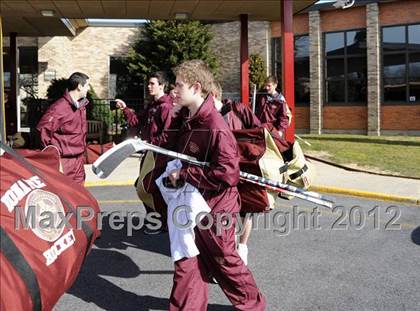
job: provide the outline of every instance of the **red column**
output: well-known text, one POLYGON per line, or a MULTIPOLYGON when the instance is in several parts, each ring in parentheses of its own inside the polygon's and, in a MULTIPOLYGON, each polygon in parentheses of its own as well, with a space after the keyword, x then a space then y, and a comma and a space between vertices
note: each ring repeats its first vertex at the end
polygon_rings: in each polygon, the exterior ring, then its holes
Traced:
POLYGON ((293 22, 293 0, 281 0, 281 27, 282 57, 282 91, 291 110, 293 115, 292 121, 286 132, 286 139, 292 142, 294 141, 295 125, 295 107, 294 74, 294 45, 293 22))
POLYGON ((248 44, 248 14, 241 14, 240 17, 241 28, 240 47, 240 58, 241 68, 240 72, 241 76, 241 99, 242 103, 249 104, 249 67, 248 44))

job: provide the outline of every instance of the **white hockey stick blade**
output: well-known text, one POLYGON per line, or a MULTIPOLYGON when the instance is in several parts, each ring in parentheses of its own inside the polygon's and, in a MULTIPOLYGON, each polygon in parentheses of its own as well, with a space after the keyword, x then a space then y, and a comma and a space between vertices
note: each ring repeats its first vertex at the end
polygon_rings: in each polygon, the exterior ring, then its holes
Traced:
POLYGON ((132 154, 137 152, 146 151, 150 151, 168 156, 173 158, 177 158, 199 166, 205 166, 209 163, 197 161, 196 158, 179 153, 164 149, 164 148, 150 144, 145 142, 140 139, 128 139, 107 151, 102 155, 93 163, 92 168, 93 172, 100 178, 107 178, 120 164, 123 161, 132 154))
POLYGON ((128 157, 140 150, 136 150, 135 145, 133 143, 133 139, 129 139, 115 146, 108 150, 103 154, 93 163, 92 167, 92 171, 101 179, 106 178, 128 157))

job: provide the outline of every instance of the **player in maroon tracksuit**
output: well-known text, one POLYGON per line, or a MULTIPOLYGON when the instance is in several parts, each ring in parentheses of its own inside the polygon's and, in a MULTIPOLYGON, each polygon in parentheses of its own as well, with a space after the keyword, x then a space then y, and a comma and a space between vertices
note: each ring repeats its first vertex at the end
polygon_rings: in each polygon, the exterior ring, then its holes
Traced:
MULTIPOLYGON (((147 109, 141 112, 138 116, 128 108, 124 101, 117 99, 117 105, 123 112, 129 127, 139 127, 141 138, 149 143, 163 147, 166 147, 167 135, 166 131, 170 126, 173 114, 173 98, 165 93, 165 87, 168 83, 163 72, 155 72, 150 75, 148 85, 149 94, 153 97, 153 101, 148 105, 147 109)), ((166 213, 167 207, 155 183, 155 179, 158 178, 166 166, 166 159, 161 156, 154 155, 154 169, 142 180, 137 182, 142 182, 147 193, 151 195, 153 202, 147 203, 143 201, 145 208, 148 213, 155 211, 161 214, 161 218, 164 228, 166 225, 166 213)), ((150 234, 155 234, 160 232, 160 230, 151 230, 146 228, 144 232, 150 234)), ((144 169, 144 157, 140 165, 144 169)))
POLYGON ((289 126, 291 119, 291 114, 284 97, 280 92, 277 92, 277 88, 278 82, 277 78, 273 76, 269 76, 265 81, 264 87, 268 94, 260 95, 257 97, 256 114, 261 123, 269 124, 273 126, 279 132, 280 138, 284 139, 285 135, 285 131, 289 126))
MULTIPOLYGON (((184 107, 183 111, 188 110, 189 116, 183 120, 181 128, 178 133, 176 143, 173 149, 184 154, 196 157, 200 161, 206 161, 210 163, 208 167, 186 166, 178 170, 172 171, 169 176, 173 184, 179 179, 189 183, 198 189, 203 196, 211 210, 210 214, 215 220, 218 215, 225 213, 232 215, 239 212, 240 206, 237 185, 239 181, 239 157, 235 138, 221 115, 217 111, 214 106, 213 97, 209 95, 213 81, 213 77, 208 68, 202 61, 195 60, 184 62, 175 69, 177 103, 184 107)), ((208 281, 207 276, 211 273, 236 310, 250 310, 257 311, 265 309, 265 298, 260 292, 251 273, 237 253, 235 243, 235 217, 233 217, 233 225, 228 229, 221 230, 220 236, 216 232, 216 224, 211 225, 209 229, 195 228, 195 242, 200 252, 198 256, 190 258, 183 258, 175 263, 174 281, 170 299, 170 305, 169 310, 192 310, 196 311, 207 310, 208 296, 208 281)), ((204 218, 201 224, 207 224, 208 218, 204 218)))
POLYGON ((44 146, 53 145, 57 148, 60 154, 64 174, 72 179, 79 184, 83 184, 85 179, 84 162, 84 155, 86 148, 86 135, 87 131, 86 108, 88 101, 86 97, 89 86, 89 78, 85 73, 75 72, 68 78, 68 87, 64 95, 50 106, 37 125, 37 129, 40 133, 41 141, 44 146))

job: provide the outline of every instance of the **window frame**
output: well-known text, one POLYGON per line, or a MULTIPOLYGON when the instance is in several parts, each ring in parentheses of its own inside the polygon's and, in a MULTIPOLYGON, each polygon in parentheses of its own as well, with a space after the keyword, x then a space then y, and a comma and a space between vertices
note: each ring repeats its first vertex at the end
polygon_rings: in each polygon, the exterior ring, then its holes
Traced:
POLYGON ((385 106, 402 105, 420 105, 420 96, 413 102, 409 101, 410 93, 410 78, 409 74, 410 56, 412 54, 420 54, 420 50, 410 50, 409 47, 409 31, 408 33, 409 26, 416 25, 420 25, 420 22, 410 23, 397 24, 382 26, 380 35, 381 55, 380 59, 381 67, 381 75, 380 79, 381 83, 381 105, 385 106), (405 97, 405 101, 398 100, 385 100, 385 77, 384 62, 385 56, 392 55, 398 55, 403 54, 405 58, 405 97), (400 27, 404 25, 405 31, 405 37, 404 50, 392 51, 384 51, 384 28, 400 27))
POLYGON ((323 67, 324 93, 323 91, 324 106, 367 106, 367 97, 365 102, 361 101, 349 102, 348 98, 349 94, 348 87, 348 80, 357 80, 359 79, 348 79, 348 60, 354 58, 362 58, 366 59, 366 89, 367 87, 367 46, 365 53, 357 53, 349 55, 347 51, 348 44, 347 39, 347 33, 355 31, 363 31, 367 32, 367 28, 355 28, 353 29, 349 29, 337 31, 333 31, 323 32, 323 67), (327 56, 326 51, 326 39, 327 35, 332 33, 344 33, 344 54, 342 55, 327 56), (344 81, 344 101, 336 102, 331 102, 327 101, 328 97, 327 84, 328 81, 344 81), (344 62, 344 78, 340 79, 332 79, 327 77, 327 62, 331 59, 342 59, 344 62))
MULTIPOLYGON (((295 100, 295 106, 304 107, 309 107, 310 105, 310 87, 309 90, 309 99, 307 102, 303 101, 297 101, 296 90, 297 79, 296 74, 296 69, 294 72, 295 100)), ((310 38, 309 33, 306 33, 302 34, 294 35, 294 51, 296 51, 295 47, 296 39, 296 38, 307 37, 308 37, 309 50, 310 48, 310 38)), ((308 55, 308 57, 307 55, 309 66, 308 70, 309 76, 308 74, 309 84, 310 82, 310 50, 308 55)), ((294 56, 294 64, 296 64, 296 60, 299 59, 305 59, 306 57, 298 57, 294 56)))
POLYGON ((272 37, 271 40, 271 75, 273 75, 277 77, 280 87, 282 84, 282 74, 281 76, 282 70, 282 64, 281 60, 282 56, 282 48, 281 50, 282 42, 282 38, 280 37, 272 37), (280 73, 280 75, 278 75, 277 70, 278 68, 277 63, 281 64, 280 65, 279 69, 280 73), (278 45, 280 54, 276 53, 276 49, 278 45))
MULTIPOLYGON (((281 64, 282 64, 281 60, 282 52, 281 47, 282 41, 282 37, 272 37, 271 40, 271 75, 275 75, 279 82, 280 88, 282 84, 282 76, 277 74, 278 68, 277 63, 279 63, 280 67, 279 71, 282 72, 281 64), (279 48, 280 54, 276 54, 276 49, 277 45, 279 48)), ((295 73, 294 81, 295 91, 295 106, 304 107, 310 107, 310 97, 307 102, 303 101, 297 101, 296 98, 296 70, 295 73)), ((296 38, 301 37, 308 37, 308 40, 310 40, 309 33, 304 33, 302 34, 298 34, 294 35, 294 45, 295 47, 296 38)), ((310 66, 308 69, 309 74, 308 77, 310 84, 310 66)), ((294 65, 296 62, 297 57, 294 57, 294 65)), ((306 57, 300 57, 297 59, 303 59, 306 57)), ((310 52, 308 58, 310 63, 310 52)))

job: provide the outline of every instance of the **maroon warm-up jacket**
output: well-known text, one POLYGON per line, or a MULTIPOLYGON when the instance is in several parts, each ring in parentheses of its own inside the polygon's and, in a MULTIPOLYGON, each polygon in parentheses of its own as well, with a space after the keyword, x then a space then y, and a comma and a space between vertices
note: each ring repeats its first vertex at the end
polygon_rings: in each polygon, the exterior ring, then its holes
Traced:
POLYGON ((59 150, 61 157, 74 157, 85 152, 86 146, 87 123, 86 118, 86 106, 89 100, 85 99, 79 102, 81 108, 77 108, 74 103, 67 90, 63 97, 59 99, 51 105, 41 119, 37 126, 37 130, 40 132, 41 140, 44 146, 51 145, 56 146, 59 150))
POLYGON ((157 145, 162 145, 167 139, 165 131, 170 126, 173 114, 172 112, 173 106, 173 101, 171 97, 165 94, 157 100, 152 102, 146 110, 137 117, 134 112, 127 108, 123 110, 124 115, 130 127, 135 127, 139 125, 142 139, 150 143, 157 145))
POLYGON ((289 121, 287 115, 287 104, 283 95, 279 94, 280 95, 272 100, 269 100, 267 95, 262 95, 257 98, 256 115, 261 122, 271 124, 278 130, 282 130, 283 131, 287 129, 289 125, 289 121))
POLYGON ((248 106, 240 102, 235 102, 231 100, 227 99, 228 100, 223 100, 223 106, 220 112, 231 130, 250 129, 262 126, 260 121, 248 106))
POLYGON ((179 132, 174 149, 179 152, 195 157, 200 161, 205 161, 210 163, 209 167, 200 167, 192 165, 183 167, 181 171, 180 178, 194 186, 200 191, 207 202, 213 213, 222 211, 230 213, 239 212, 240 207, 239 202, 239 195, 236 187, 239 181, 239 158, 236 141, 231 131, 221 115, 214 106, 214 102, 212 96, 208 96, 195 115, 190 118, 185 119, 179 132))

